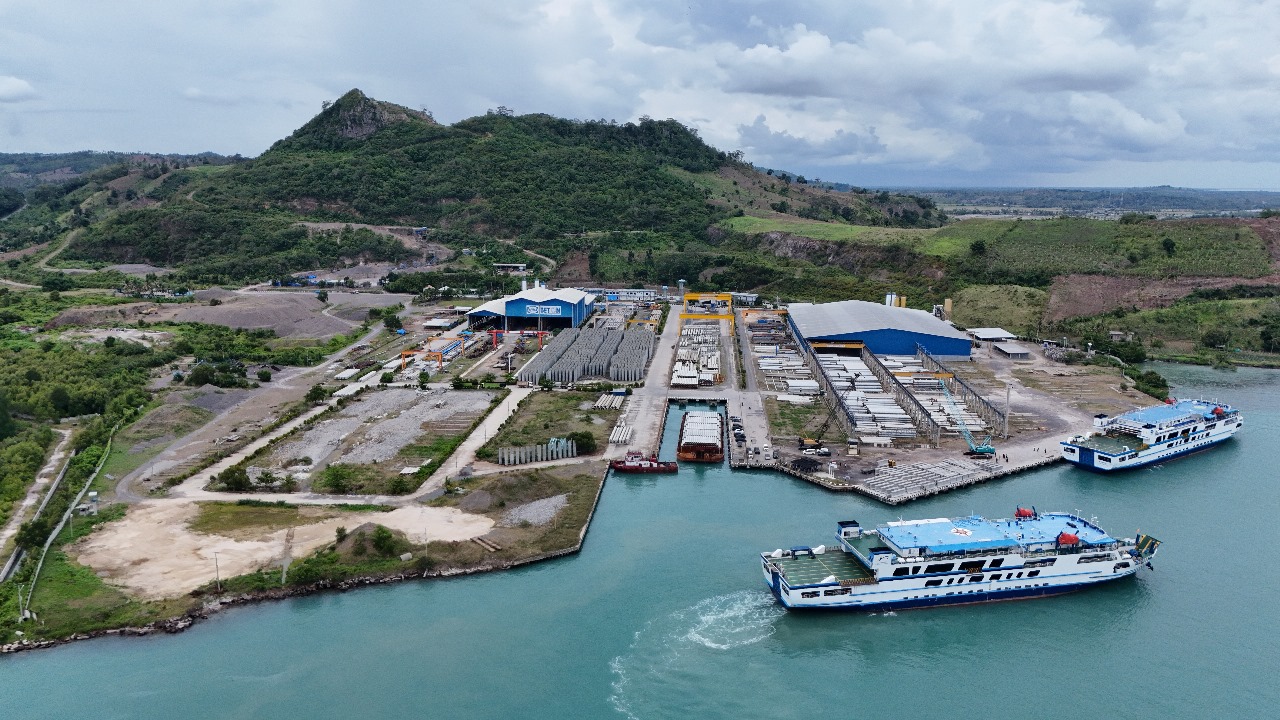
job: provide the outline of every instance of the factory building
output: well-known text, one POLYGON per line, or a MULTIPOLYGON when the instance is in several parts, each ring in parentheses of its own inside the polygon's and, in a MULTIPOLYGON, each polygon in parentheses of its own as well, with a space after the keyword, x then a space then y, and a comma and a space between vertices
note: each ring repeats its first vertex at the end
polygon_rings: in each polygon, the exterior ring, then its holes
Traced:
POLYGON ((926 311, 884 305, 877 303, 851 300, 824 304, 794 303, 789 305, 787 317, 795 336, 808 347, 832 347, 844 343, 861 343, 876 355, 915 355, 918 344, 938 358, 969 359, 971 342, 964 333, 926 311))
POLYGON ((576 289, 563 289, 553 290, 540 286, 523 290, 518 293, 489 301, 469 311, 467 315, 473 326, 489 319, 495 323, 495 327, 505 330, 538 329, 546 330, 562 328, 579 327, 594 310, 595 296, 576 289))

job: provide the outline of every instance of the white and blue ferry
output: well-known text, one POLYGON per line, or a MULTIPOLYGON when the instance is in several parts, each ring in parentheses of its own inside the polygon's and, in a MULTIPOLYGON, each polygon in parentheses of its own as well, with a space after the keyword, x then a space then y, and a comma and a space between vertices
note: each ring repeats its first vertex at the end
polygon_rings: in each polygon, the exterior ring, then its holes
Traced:
POLYGON ((1094 417, 1094 431, 1061 442, 1063 459, 1090 470, 1105 471, 1135 468, 1205 449, 1232 437, 1243 426, 1243 418, 1238 410, 1227 404, 1201 400, 1171 400, 1165 404, 1135 410, 1115 416, 1099 415, 1094 417))
POLYGON ((1134 539, 1114 539, 1089 520, 1067 513, 1038 513, 1033 509, 1019 508, 1013 519, 989 520, 977 516, 892 522, 867 530, 854 521, 838 521, 836 548, 799 546, 760 554, 764 579, 779 602, 789 609, 891 610, 1050 596, 1129 576, 1148 565, 1160 542, 1141 533, 1134 539))

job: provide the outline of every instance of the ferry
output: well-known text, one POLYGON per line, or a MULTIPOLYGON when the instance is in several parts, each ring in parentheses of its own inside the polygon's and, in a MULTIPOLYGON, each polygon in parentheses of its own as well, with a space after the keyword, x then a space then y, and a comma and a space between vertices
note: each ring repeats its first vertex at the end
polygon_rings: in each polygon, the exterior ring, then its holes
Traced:
POLYGON ((800 546, 760 553, 764 579, 778 601, 788 609, 814 609, 893 610, 1051 596, 1134 575, 1155 556, 1160 541, 1139 533, 1135 539, 1114 539, 1090 520, 1068 513, 1043 513, 1020 506, 1012 519, 988 520, 978 516, 891 522, 866 530, 856 521, 837 521, 836 546, 800 546))
POLYGON ((677 473, 679 468, 677 461, 658 461, 656 454, 646 457, 641 451, 628 451, 624 459, 610 461, 610 468, 616 472, 623 473, 677 473))
POLYGON ((1109 471, 1135 468, 1205 449, 1232 437, 1244 424, 1239 410, 1227 404, 1212 401, 1171 399, 1165 404, 1139 409, 1115 416, 1095 415, 1093 431, 1062 442, 1062 458, 1081 467, 1097 471, 1109 471))

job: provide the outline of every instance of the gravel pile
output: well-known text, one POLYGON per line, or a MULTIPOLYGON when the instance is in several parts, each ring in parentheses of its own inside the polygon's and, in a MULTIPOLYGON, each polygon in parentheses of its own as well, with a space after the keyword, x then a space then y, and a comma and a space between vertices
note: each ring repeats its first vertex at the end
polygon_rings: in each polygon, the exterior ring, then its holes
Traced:
POLYGON ((563 494, 525 504, 512 509, 504 515, 502 524, 506 526, 517 526, 524 522, 539 526, 549 523, 561 509, 568 505, 567 494, 563 494))

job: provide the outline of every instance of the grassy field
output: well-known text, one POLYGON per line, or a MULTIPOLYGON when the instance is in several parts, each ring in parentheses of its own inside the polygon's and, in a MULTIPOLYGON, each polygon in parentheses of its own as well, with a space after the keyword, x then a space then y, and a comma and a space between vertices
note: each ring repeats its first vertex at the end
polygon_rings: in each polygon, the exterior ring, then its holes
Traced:
MULTIPOLYGON (((502 526, 504 516, 510 509, 533 501, 560 495, 566 495, 567 504, 550 523, 540 526, 523 524, 499 528, 491 537, 504 549, 488 557, 504 560, 516 560, 564 549, 574 545, 590 514, 599 485, 603 482, 606 465, 601 461, 529 471, 519 471, 475 477, 464 481, 465 495, 449 494, 433 500, 432 505, 458 507, 490 516, 502 526), (484 503, 478 503, 479 493, 485 493, 484 503)), ((475 543, 450 543, 432 542, 427 547, 427 554, 437 559, 437 565, 461 567, 483 555, 474 551, 475 543)))
POLYGON ((1266 318, 1280 317, 1280 298, 1250 298, 1243 299, 1201 301, 1197 302, 1183 301, 1166 308, 1143 310, 1131 313, 1068 321, 1061 324, 1068 334, 1082 336, 1089 333, 1104 333, 1108 330, 1120 330, 1129 332, 1146 341, 1158 338, 1166 342, 1198 343, 1204 334, 1211 329, 1225 330, 1229 336, 1228 350, 1256 351, 1261 349, 1260 328, 1266 318))
POLYGON ((742 216, 727 219, 719 223, 722 227, 747 234, 756 234, 768 232, 784 232, 800 236, 832 241, 853 241, 878 244, 899 242, 915 246, 928 247, 928 239, 938 230, 928 229, 910 229, 879 227, 817 221, 793 217, 773 217, 769 218, 742 216))
POLYGON ((952 321, 962 327, 990 327, 997 326, 1017 334, 1030 334, 1038 328, 1043 317, 1048 300, 1048 293, 1039 289, 1013 285, 979 285, 965 288, 955 295, 952 321))
POLYGON ((192 405, 160 404, 149 411, 141 418, 119 432, 100 476, 110 475, 120 479, 160 453, 173 441, 202 426, 215 416, 212 412, 192 405))
POLYGON ((619 414, 620 410, 595 410, 590 407, 599 397, 599 393, 568 391, 535 392, 528 396, 499 432, 483 446, 476 456, 486 459, 494 458, 499 447, 519 447, 546 443, 553 438, 566 438, 571 432, 585 431, 593 434, 602 450, 619 414))
POLYGON ((242 530, 271 531, 315 523, 353 511, 366 512, 372 509, 390 509, 379 506, 304 506, 284 504, 272 504, 251 501, 247 502, 198 502, 199 512, 190 525, 191 530, 202 533, 227 535, 242 530))
MULTIPOLYGON (((782 402, 771 396, 766 396, 764 402, 770 429, 770 435, 779 446, 793 444, 801 437, 813 437, 827 417, 830 411, 829 407, 816 398, 812 404, 805 405, 782 402)), ((834 421, 826 434, 826 438, 829 442, 834 437, 833 432, 841 432, 834 421)))
MULTIPOLYGON (((292 586, 323 580, 338 581, 346 578, 394 573, 410 569, 419 572, 494 566, 540 556, 574 546, 590 514, 607 467, 601 461, 534 471, 518 471, 463 479, 460 486, 465 493, 452 493, 430 501, 435 507, 453 507, 491 517, 500 525, 486 537, 502 549, 493 553, 470 541, 449 542, 437 541, 415 546, 398 537, 394 555, 381 555, 368 546, 368 531, 352 529, 347 539, 324 548, 292 565, 287 582, 292 586), (532 501, 563 495, 568 503, 547 524, 507 523, 503 517, 511 510, 532 501), (413 556, 406 562, 398 557, 402 551, 413 556)), ((279 571, 267 570, 222 580, 224 593, 270 590, 281 587, 279 571)), ((288 521, 286 515, 275 515, 270 522, 288 521)), ((210 593, 214 589, 211 584, 197 592, 210 593)))
POLYGON ((936 231, 937 241, 949 243, 957 250, 968 251, 974 242, 981 241, 987 250, 981 261, 1012 275, 1035 275, 1049 277, 1060 274, 1101 272, 1149 277, 1189 275, 1257 277, 1266 273, 1271 263, 1264 241, 1247 227, 1172 221, 1127 224, 1079 218, 1057 218, 1049 220, 964 220, 936 231), (1165 239, 1173 243, 1166 249, 1165 239))

